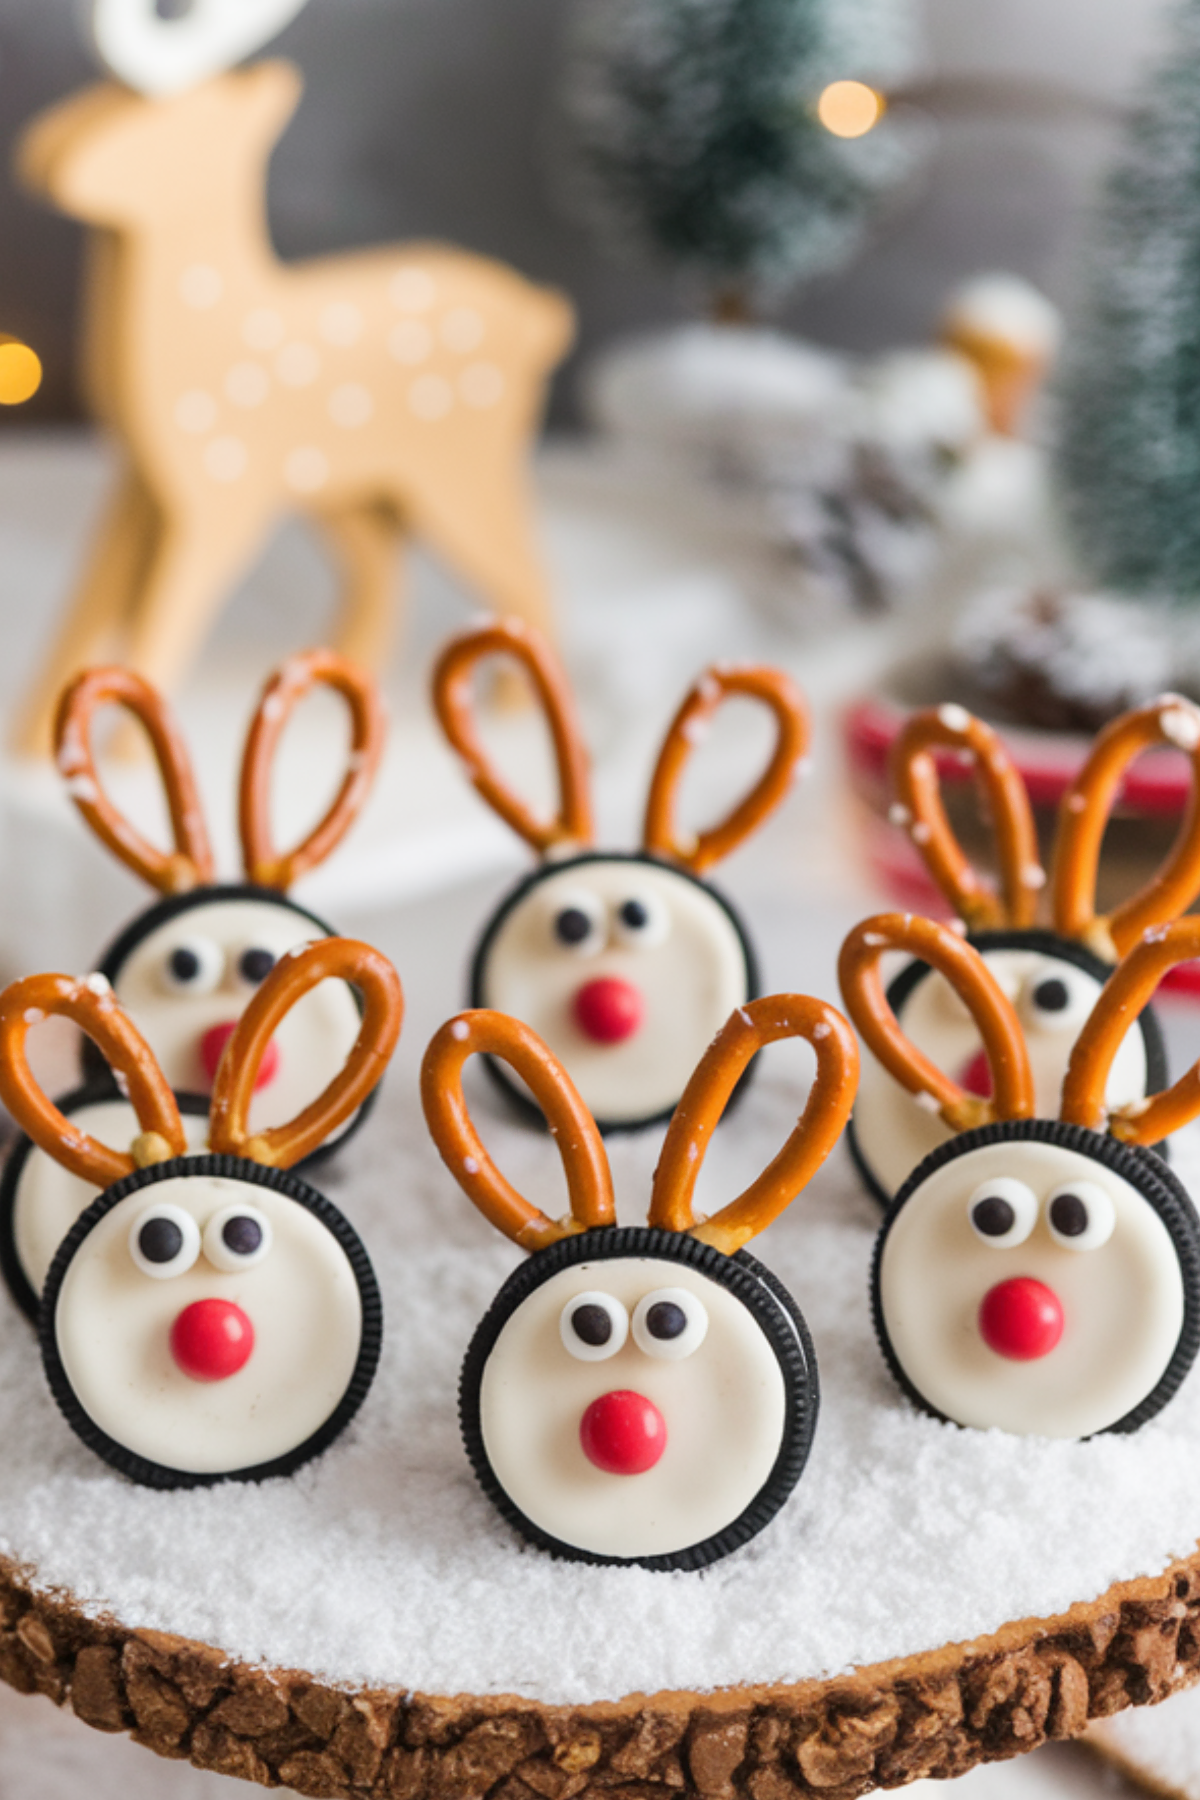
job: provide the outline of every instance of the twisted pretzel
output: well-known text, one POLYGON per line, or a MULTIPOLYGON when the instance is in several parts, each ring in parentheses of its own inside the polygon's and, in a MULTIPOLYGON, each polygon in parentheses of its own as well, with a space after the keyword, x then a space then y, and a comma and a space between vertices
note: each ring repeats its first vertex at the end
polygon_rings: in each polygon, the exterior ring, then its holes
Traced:
POLYGON ((421 1096, 428 1128, 441 1157, 470 1200, 497 1229, 527 1250, 535 1251, 570 1235, 616 1222, 610 1167, 599 1131, 565 1069, 538 1036, 525 1024, 500 1012, 480 1009, 464 1012, 441 1027, 425 1052, 421 1073, 421 1096), (477 1053, 499 1056, 523 1079, 543 1111, 562 1158, 570 1205, 570 1218, 556 1222, 523 1198, 500 1172, 477 1134, 462 1089, 462 1068, 469 1057, 477 1053))
POLYGON ((849 1116, 857 1086, 859 1059, 855 1037, 844 1017, 832 1006, 808 996, 786 994, 763 997, 734 1012, 709 1046, 693 1074, 670 1122, 654 1178, 648 1221, 651 1226, 690 1234, 731 1254, 768 1226, 805 1186, 833 1148, 849 1116), (804 1111, 781 1151, 743 1192, 704 1223, 695 1224, 692 1207, 695 1185, 710 1139, 743 1072, 763 1045, 793 1036, 808 1040, 817 1054, 817 1071, 804 1111))
POLYGON ((1200 708, 1180 696, 1169 694, 1119 717, 1100 732, 1084 764, 1061 801, 1052 882, 1054 925, 1060 935, 1080 940, 1113 962, 1136 945, 1146 929, 1179 917, 1200 893, 1200 708), (1103 836, 1126 771, 1138 754, 1154 745, 1173 746, 1185 752, 1191 763, 1191 785, 1186 813, 1162 868, 1144 887, 1104 918, 1095 914, 1097 872, 1103 836))
POLYGON ((210 1146, 214 1153, 228 1153, 274 1167, 289 1168, 323 1143, 364 1101, 381 1079, 399 1036, 403 1017, 403 995, 399 978, 387 958, 367 944, 350 939, 324 938, 284 953, 250 1000, 225 1047, 212 1088, 210 1146), (248 1114, 258 1070, 269 1040, 285 1015, 316 985, 332 977, 352 983, 362 996, 363 1012, 359 1033, 345 1063, 322 1093, 291 1121, 253 1136, 248 1134, 248 1114))
POLYGON ((1029 927, 1034 922, 1038 892, 1046 881, 1039 860, 1033 816, 1025 784, 1000 736, 981 720, 957 705, 922 710, 909 717, 892 747, 890 770, 896 800, 891 816, 907 830, 941 892, 971 930, 1029 927), (969 753, 992 816, 1000 878, 1000 893, 982 881, 965 855, 952 830, 941 799, 941 783, 935 748, 969 753))
POLYGON ((782 802, 809 741, 809 722, 805 700, 788 675, 772 667, 713 668, 703 675, 685 697, 666 734, 651 781, 643 828, 643 849, 671 859, 700 874, 730 854, 782 802), (749 794, 721 821, 686 844, 680 843, 674 820, 677 792, 686 763, 717 709, 733 694, 759 701, 775 715, 776 739, 769 764, 749 794))
POLYGON ((541 855, 560 844, 589 846, 595 837, 590 807, 588 758, 567 678, 546 640, 515 618, 485 625, 452 639, 439 656, 432 677, 433 704, 445 736, 464 764, 470 780, 487 804, 541 855), (559 784, 559 809, 550 821, 538 818, 512 790, 496 768, 480 736, 476 723, 472 685, 475 668, 482 657, 500 653, 518 659, 530 676, 553 741, 559 784))
MULTIPOLYGON (((1165 975, 1174 965, 1200 956, 1200 917, 1192 916, 1168 926, 1152 927, 1127 954, 1109 977, 1074 1045, 1062 1087, 1061 1120, 1102 1132, 1105 1128, 1105 1092, 1111 1066, 1119 1047, 1165 975)), ((1164 1092, 1116 1110, 1107 1120, 1110 1134, 1133 1144, 1156 1144, 1200 1114, 1200 1065, 1198 1061, 1164 1092)))
POLYGON ((172 895, 214 881, 215 867, 204 822, 202 807, 190 759, 165 700, 144 678, 128 668, 109 666, 86 670, 67 686, 59 700, 55 725, 56 762, 70 796, 94 833, 120 861, 160 892, 172 895), (169 853, 154 846, 116 809, 99 780, 90 743, 91 722, 96 709, 107 702, 122 706, 138 720, 150 739, 169 811, 174 847, 169 853))
POLYGON ((239 825, 245 871, 251 882, 285 891, 333 852, 364 807, 382 759, 387 723, 376 683, 371 676, 344 657, 328 649, 316 649, 288 659, 268 680, 251 724, 242 761, 239 791, 239 825), (343 697, 350 712, 352 731, 346 774, 326 814, 299 845, 285 854, 275 851, 270 830, 271 776, 280 738, 297 703, 317 684, 328 686, 343 697))
POLYGON ((885 1069, 921 1103, 928 1103, 955 1133, 994 1121, 1032 1117, 1035 1106, 1032 1074, 1020 1023, 1013 1007, 992 976, 979 952, 949 927, 932 920, 911 915, 889 914, 866 919, 847 936, 839 955, 839 983, 848 1012, 863 1039, 885 1069), (881 957, 889 950, 902 950, 930 964, 950 983, 970 1012, 983 1041, 991 1073, 994 1096, 989 1100, 972 1096, 936 1066, 906 1037, 888 1002, 880 969, 881 957))
POLYGON ((187 1144, 176 1100, 147 1043, 116 999, 104 976, 76 978, 60 974, 41 974, 22 979, 0 993, 0 1099, 31 1140, 73 1174, 103 1190, 141 1166, 186 1154, 187 1144), (116 1151, 87 1134, 58 1110, 38 1085, 29 1066, 26 1051, 27 1030, 51 1014, 72 1020, 93 1040, 124 1084, 142 1130, 129 1154, 116 1151))

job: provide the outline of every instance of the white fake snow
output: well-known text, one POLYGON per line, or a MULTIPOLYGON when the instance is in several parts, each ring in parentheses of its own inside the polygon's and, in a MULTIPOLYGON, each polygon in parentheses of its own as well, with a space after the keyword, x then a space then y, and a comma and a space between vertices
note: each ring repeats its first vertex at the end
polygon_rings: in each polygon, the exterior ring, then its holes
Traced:
MULTIPOLYGON (((873 1340, 867 1305, 868 1264, 879 1212, 860 1191, 842 1149, 785 1217, 751 1247, 796 1294, 816 1339, 824 1400, 809 1469, 782 1512, 751 1545, 701 1575, 568 1565, 521 1546, 478 1491, 459 1443, 455 1396, 460 1359, 473 1326, 519 1255, 475 1214, 425 1140, 412 1081, 392 1080, 373 1118, 321 1182, 365 1236, 382 1283, 387 1331, 380 1373, 358 1420, 331 1451, 291 1480, 162 1495, 132 1486, 92 1458, 61 1421, 44 1385, 29 1327, 10 1304, 0 1309, 0 1548, 95 1607, 133 1624, 194 1635, 241 1659, 310 1670, 328 1679, 448 1693, 517 1693, 556 1703, 612 1698, 631 1692, 798 1680, 974 1637, 1015 1618, 1053 1613, 1192 1550, 1200 1529, 1200 1386, 1194 1376, 1159 1418, 1133 1437, 1058 1444, 961 1430, 917 1415, 894 1387, 873 1340)), ((709 1213, 754 1174, 794 1122, 801 1099, 771 1061, 715 1140, 701 1175, 698 1210, 709 1213)), ((553 1216, 563 1210, 557 1159, 550 1140, 502 1120, 477 1081, 472 1099, 484 1136, 511 1180, 553 1216)), ((611 1146, 624 1223, 642 1219, 660 1138, 657 1132, 611 1146)))

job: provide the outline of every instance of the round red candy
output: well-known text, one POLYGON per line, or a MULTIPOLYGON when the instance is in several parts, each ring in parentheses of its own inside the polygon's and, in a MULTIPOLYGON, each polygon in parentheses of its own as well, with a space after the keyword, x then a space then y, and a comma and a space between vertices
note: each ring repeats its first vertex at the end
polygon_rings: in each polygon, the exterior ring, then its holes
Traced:
POLYGON ((244 1367, 254 1348, 254 1330, 250 1319, 239 1306, 225 1299, 211 1298, 190 1303, 176 1318, 170 1332, 170 1347, 175 1360, 182 1372, 194 1380, 210 1382, 226 1379, 244 1367))
POLYGON ((647 1471, 657 1463, 665 1449, 667 1435, 665 1421, 652 1401, 634 1391, 618 1390, 603 1395, 589 1405, 581 1420, 580 1437, 584 1453, 596 1467, 613 1474, 632 1475, 647 1471))
MULTIPOLYGON (((200 1042, 200 1058, 210 1084, 214 1081, 223 1053, 236 1027, 236 1021, 226 1021, 213 1026, 204 1033, 200 1042)), ((268 1041, 255 1078, 254 1086, 255 1092, 266 1086, 275 1076, 278 1071, 280 1056, 277 1041, 273 1038, 268 1041)))
POLYGON ((607 1044, 619 1043, 637 1031, 644 1016, 644 1002, 640 990, 630 982, 616 977, 600 977, 587 982, 575 995, 574 1006, 575 1018, 582 1031, 595 1042, 607 1044))
POLYGON ((979 1310, 979 1329, 987 1345, 997 1354, 1011 1360, 1032 1361, 1048 1354, 1058 1345, 1064 1328, 1064 1317, 1061 1303, 1052 1289, 1033 1277, 1015 1277, 997 1284, 984 1297, 979 1310))

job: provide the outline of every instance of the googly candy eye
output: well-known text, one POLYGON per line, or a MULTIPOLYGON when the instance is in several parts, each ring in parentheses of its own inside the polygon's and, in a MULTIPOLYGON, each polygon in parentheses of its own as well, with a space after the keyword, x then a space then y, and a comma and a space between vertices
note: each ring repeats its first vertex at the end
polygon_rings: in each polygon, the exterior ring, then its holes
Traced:
POLYGON ((629 1316, 624 1306, 611 1295, 598 1291, 587 1291, 572 1298, 560 1314, 560 1333, 564 1346, 571 1355, 581 1361, 603 1361, 616 1354, 625 1344, 629 1329, 629 1316))
POLYGON ((1110 1195, 1098 1184, 1084 1180, 1065 1184, 1056 1189, 1048 1198, 1046 1206, 1047 1225, 1054 1240, 1064 1248, 1077 1251, 1095 1250, 1107 1242, 1115 1228, 1115 1209, 1110 1195))
POLYGON ((983 1243, 994 1248, 1009 1248, 1023 1243, 1033 1230, 1038 1214, 1038 1200, 1032 1189, 1026 1184, 1011 1177, 997 1177, 978 1186, 968 1200, 968 1215, 972 1228, 983 1243))
POLYGON ((671 921, 667 906, 659 896, 648 893, 632 893, 616 907, 613 921, 614 935, 621 944, 633 948, 651 948, 663 942, 669 934, 671 921))
POLYGON ((708 1327, 708 1313, 696 1294, 682 1288, 663 1288, 645 1295, 638 1304, 633 1317, 633 1335, 638 1347, 646 1354, 661 1360, 681 1360, 692 1354, 703 1343, 708 1327))
POLYGON ((261 1263, 270 1253, 273 1237, 270 1221, 262 1212, 250 1205, 238 1202, 223 1209, 207 1221, 203 1236, 203 1247, 206 1258, 216 1268, 231 1273, 248 1269, 261 1263))
POLYGON ((276 964, 277 958, 274 952, 264 947, 250 946, 243 950, 238 958, 237 971, 240 980, 247 985, 256 987, 260 985, 276 964))
POLYGON ((162 983, 168 992, 183 994, 206 994, 214 990, 224 975, 225 962, 223 952, 211 939, 198 936, 184 939, 167 952, 161 970, 162 983))
POLYGON ((1076 1031, 1089 1014, 1095 1001, 1097 987, 1082 971, 1067 965, 1047 962, 1026 980, 1018 1000, 1018 1009, 1028 1027, 1045 1031, 1076 1031))
POLYGON ((183 1208, 164 1202, 145 1209, 134 1221, 129 1233, 128 1244, 131 1259, 143 1274, 159 1280, 171 1279, 184 1273, 192 1267, 200 1254, 201 1236, 196 1220, 183 1208))
POLYGON ((581 889, 557 893, 554 897, 554 908, 550 922, 552 933, 557 946, 580 956, 595 955, 603 946, 606 939, 606 918, 604 906, 595 895, 581 889))

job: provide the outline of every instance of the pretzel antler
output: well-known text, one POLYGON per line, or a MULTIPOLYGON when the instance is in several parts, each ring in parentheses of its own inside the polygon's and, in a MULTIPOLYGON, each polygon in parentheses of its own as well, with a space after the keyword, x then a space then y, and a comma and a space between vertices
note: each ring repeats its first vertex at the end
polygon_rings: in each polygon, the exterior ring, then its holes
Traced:
POLYGON ((761 998, 734 1012, 709 1046, 693 1074, 670 1122, 654 1178, 648 1221, 651 1226, 690 1234, 731 1254, 768 1226, 805 1186, 833 1148, 849 1116, 857 1086, 859 1059, 856 1041, 848 1023, 833 1006, 805 995, 783 994, 761 998), (788 1038, 803 1038, 812 1045, 817 1057, 816 1076, 802 1115, 784 1146, 767 1167, 738 1197, 698 1226, 693 1219, 692 1203, 696 1181, 710 1140, 737 1083, 754 1055, 766 1044, 788 1038))
POLYGON ((274 37, 304 6, 307 0, 196 0, 183 17, 168 19, 158 13, 155 0, 92 0, 89 22, 92 45, 106 66, 132 89, 152 97, 181 91, 239 62, 274 37))
POLYGON ((478 627, 451 640, 438 658, 432 677, 432 700, 446 738, 462 760, 471 781, 486 803, 541 855, 558 845, 590 846, 594 836, 589 795, 588 757, 566 675, 546 640, 519 620, 509 619, 478 627), (559 779, 559 811, 552 820, 539 819, 505 782, 487 752, 477 729, 472 684, 477 663, 488 655, 507 655, 519 661, 529 674, 552 737, 559 779))
POLYGON ((289 1168, 316 1149, 363 1103, 382 1077, 399 1036, 403 1017, 403 995, 398 975, 387 958, 367 944, 350 939, 324 938, 285 953, 251 998, 225 1048, 212 1088, 209 1144, 214 1153, 228 1153, 274 1167, 289 1168), (323 1092, 293 1120, 250 1137, 246 1122, 259 1068, 269 1040, 284 1016, 319 982, 335 977, 356 986, 362 996, 363 1012, 359 1033, 345 1063, 323 1092))
POLYGON ((72 1173, 101 1190, 143 1166, 186 1154, 187 1144, 176 1100, 147 1043, 117 1001, 105 977, 98 975, 76 978, 56 973, 31 976, 10 985, 0 996, 0 1099, 31 1140, 72 1173), (36 1082, 29 1066, 25 1043, 29 1029, 51 1014, 72 1020, 94 1041, 116 1074, 122 1078, 142 1130, 128 1154, 119 1152, 84 1133, 55 1107, 36 1082))
POLYGON ((532 1252, 581 1231, 614 1224, 615 1210, 610 1169, 600 1133, 565 1069, 530 1027, 502 1013, 481 1008, 462 1013, 439 1028, 426 1051, 421 1070, 421 1094, 427 1124, 440 1155, 470 1200, 498 1230, 532 1252), (462 1068, 476 1052, 501 1057, 523 1079, 544 1112, 564 1165, 571 1211, 569 1219, 556 1222, 523 1198, 500 1172, 477 1134, 462 1089, 462 1068))
POLYGON ((806 702, 793 681, 780 669, 757 667, 711 667, 688 692, 666 734, 651 781, 643 830, 643 849, 679 862, 698 875, 729 855, 783 800, 808 743, 809 725, 806 702), (679 841, 674 818, 677 793, 685 765, 717 709, 734 694, 758 701, 774 714, 777 736, 769 763, 756 784, 726 818, 685 845, 679 841))
MULTIPOLYGON (((1116 1052, 1167 972, 1177 964, 1200 957, 1200 917, 1190 917, 1166 927, 1152 927, 1126 955, 1109 977, 1073 1047, 1062 1089, 1061 1120, 1099 1131, 1105 1130, 1107 1081, 1116 1052)), ((1168 1089, 1149 1098, 1117 1109, 1106 1122, 1112 1136, 1134 1144, 1156 1144, 1200 1114, 1200 1059, 1168 1089)))
POLYGON ((940 891, 972 930, 1027 927, 1034 922, 1038 892, 1046 881, 1039 860, 1034 822, 1026 786, 999 734, 961 706, 946 705, 916 712, 906 722, 893 746, 889 768, 896 799, 891 811, 892 820, 906 828, 940 891), (941 782, 935 751, 939 749, 970 756, 992 816, 1000 877, 1000 893, 980 879, 952 832, 941 798, 941 782))
POLYGON ((868 918, 847 935, 839 957, 839 983, 848 1012, 862 1038, 886 1070, 921 1103, 927 1103, 955 1133, 995 1121, 1032 1117, 1035 1106, 1033 1080, 1021 1026, 1014 1008, 992 976, 979 952, 947 925, 914 915, 890 914, 868 918), (972 1096, 930 1061, 905 1035, 887 999, 880 968, 882 956, 889 950, 904 951, 930 964, 950 983, 969 1010, 982 1038, 992 1076, 993 1098, 989 1101, 972 1096))
POLYGON ((1061 936, 1080 940, 1109 961, 1135 947, 1145 930, 1179 917, 1200 893, 1200 708, 1181 696, 1167 694, 1114 720, 1099 733, 1084 764, 1061 801, 1052 882, 1054 925, 1061 936), (1144 887, 1105 918, 1095 915, 1096 880, 1103 836, 1127 768, 1143 750, 1158 745, 1181 749, 1191 761, 1191 785, 1186 813, 1163 867, 1144 887))
POLYGON ((182 892, 214 881, 215 868, 204 822, 202 806, 190 759, 166 701, 144 678, 129 669, 113 666, 85 670, 64 691, 59 702, 55 725, 56 763, 70 796, 94 833, 125 865, 165 895, 182 892), (91 748, 91 726, 95 710, 108 702, 124 707, 140 722, 150 739, 168 807, 174 843, 173 852, 164 852, 152 844, 116 809, 100 783, 91 748))
POLYGON ((249 880, 284 891, 333 852, 365 805, 379 767, 386 734, 386 718, 377 685, 368 673, 332 650, 317 649, 290 658, 268 679, 251 725, 243 757, 239 793, 239 820, 244 866, 249 880), (285 854, 275 852, 270 831, 271 774, 280 739, 295 706, 318 683, 342 695, 351 715, 352 734, 346 775, 326 814, 299 845, 285 854))

